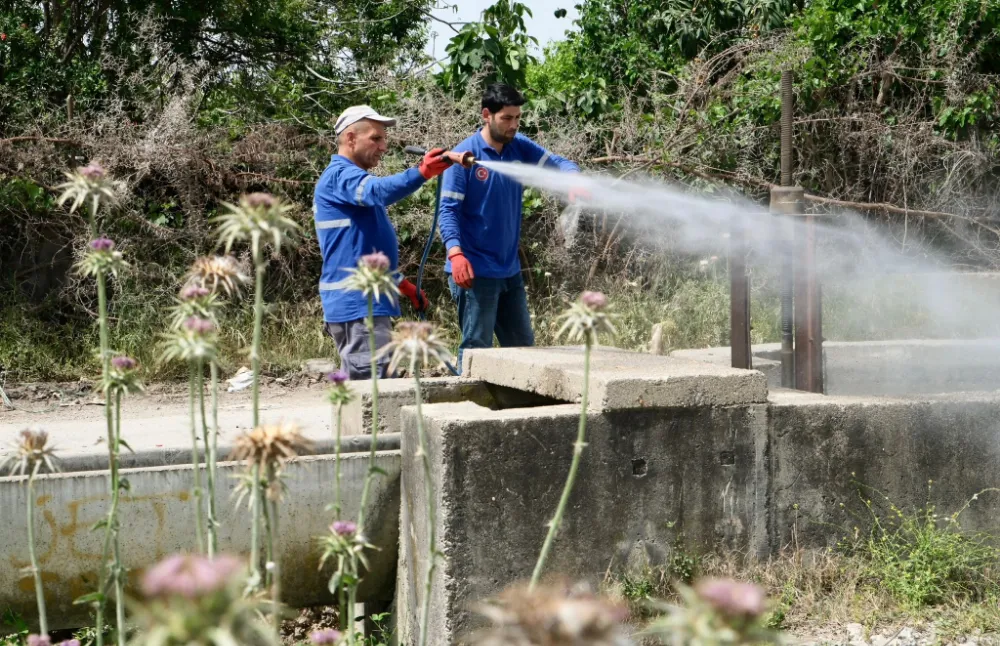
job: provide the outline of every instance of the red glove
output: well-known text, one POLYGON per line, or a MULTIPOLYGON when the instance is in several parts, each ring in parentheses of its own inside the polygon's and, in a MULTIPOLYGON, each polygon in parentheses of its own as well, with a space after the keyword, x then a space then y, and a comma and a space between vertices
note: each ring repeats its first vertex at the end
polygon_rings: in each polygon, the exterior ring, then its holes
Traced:
POLYGON ((444 156, 445 149, 438 147, 427 152, 424 156, 419 166, 419 171, 424 178, 428 180, 441 174, 453 163, 452 160, 444 156))
POLYGON ((582 199, 587 200, 591 199, 592 195, 588 189, 583 187, 572 187, 568 193, 568 200, 571 205, 582 199))
POLYGON ((472 266, 461 251, 457 251, 448 256, 451 263, 453 277, 456 283, 461 287, 469 290, 472 286, 474 275, 472 266))
POLYGON ((398 287, 402 295, 407 297, 416 311, 421 312, 425 310, 427 306, 427 301, 425 292, 421 289, 418 296, 418 291, 415 285, 407 279, 402 279, 398 285, 398 287))

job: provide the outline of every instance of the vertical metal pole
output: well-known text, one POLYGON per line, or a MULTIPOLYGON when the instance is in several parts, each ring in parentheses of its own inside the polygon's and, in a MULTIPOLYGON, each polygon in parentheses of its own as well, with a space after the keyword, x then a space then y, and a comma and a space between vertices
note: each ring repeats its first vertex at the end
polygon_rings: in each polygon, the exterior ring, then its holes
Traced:
POLYGON ((796 389, 817 393, 824 393, 822 357, 822 314, 821 295, 816 267, 816 222, 814 216, 805 216, 797 230, 798 263, 796 269, 795 294, 795 347, 796 389))
POLYGON ((734 221, 730 230, 729 254, 731 317, 730 315, 731 364, 733 368, 752 369, 750 316, 750 286, 747 268, 747 254, 748 250, 746 226, 743 222, 734 221))
MULTIPOLYGON (((793 340, 793 298, 794 272, 792 240, 788 226, 780 226, 777 238, 780 242, 780 290, 781 312, 781 386, 788 388, 794 387, 795 375, 793 340)), ((793 108, 793 75, 791 70, 783 70, 781 76, 781 187, 792 187, 792 152, 793 108)), ((793 211, 783 209, 779 211, 788 214, 800 213, 801 198, 793 211)), ((771 205, 774 212, 775 197, 772 191, 771 205)))
POLYGON ((775 216, 773 241, 777 248, 780 265, 780 273, 779 277, 781 304, 781 386, 787 388, 795 388, 795 364, 796 358, 793 345, 793 303, 795 271, 794 258, 795 239, 794 234, 796 216, 802 212, 804 190, 800 187, 773 187, 770 196, 770 210, 775 216))

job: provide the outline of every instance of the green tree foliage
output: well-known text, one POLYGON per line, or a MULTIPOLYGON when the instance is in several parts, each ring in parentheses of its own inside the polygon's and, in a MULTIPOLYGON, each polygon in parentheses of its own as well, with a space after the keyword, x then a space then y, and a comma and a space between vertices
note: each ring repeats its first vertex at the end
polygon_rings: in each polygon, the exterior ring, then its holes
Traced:
POLYGON ((539 44, 537 40, 527 34, 524 18, 534 16, 526 4, 510 0, 500 0, 483 11, 482 20, 466 24, 458 34, 452 38, 446 49, 449 59, 448 65, 438 78, 441 84, 459 94, 464 93, 473 77, 483 71, 486 83, 498 81, 508 83, 516 87, 525 87, 527 66, 536 64, 537 60, 530 52, 530 46, 539 44))
POLYGON ((339 108, 371 73, 406 70, 421 60, 426 29, 422 20, 431 0, 389 0, 377 3, 360 0, 184 0, 175 3, 160 0, 15 0, 0 7, 0 82, 0 128, 12 120, 64 104, 71 95, 78 111, 97 106, 111 94, 127 100, 133 93, 161 91, 178 82, 172 62, 197 65, 197 85, 207 91, 210 106, 259 108, 262 116, 290 117, 289 105, 306 113, 314 109, 324 114, 339 108), (133 86, 137 70, 156 77, 158 87, 133 86))

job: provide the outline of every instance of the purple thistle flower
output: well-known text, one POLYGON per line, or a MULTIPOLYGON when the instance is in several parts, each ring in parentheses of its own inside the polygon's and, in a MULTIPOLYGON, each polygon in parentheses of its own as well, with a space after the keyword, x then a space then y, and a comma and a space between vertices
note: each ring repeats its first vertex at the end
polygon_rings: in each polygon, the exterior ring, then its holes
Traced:
POLYGON ((215 328, 214 324, 209 320, 195 316, 191 316, 184 321, 183 325, 185 329, 196 334, 203 335, 212 332, 215 328))
POLYGON ((374 253, 362 256, 361 259, 363 265, 369 269, 377 271, 387 271, 390 267, 390 262, 388 258, 384 253, 376 251, 374 253))
POLYGON ((27 642, 28 646, 51 646, 51 638, 47 635, 30 634, 27 638, 27 642))
POLYGON ((581 302, 587 307, 592 310, 599 311, 605 308, 608 302, 606 296, 600 292, 586 291, 581 294, 581 302))
POLYGON ((96 162, 92 162, 84 167, 78 168, 78 173, 86 179, 93 182, 98 182, 104 179, 106 172, 102 166, 96 162))
POLYGON ((336 386, 341 386, 349 380, 349 377, 347 372, 341 369, 327 374, 326 377, 329 382, 336 386))
POLYGON ((330 527, 331 531, 339 536, 346 537, 352 536, 356 533, 357 529, 356 523, 349 521, 335 521, 330 527))
POLYGON ((193 285, 184 288, 180 293, 181 300, 188 301, 204 297, 211 293, 209 289, 199 286, 193 285))
POLYGON ((91 241, 89 245, 92 250, 99 252, 111 252, 115 247, 114 241, 102 235, 102 237, 91 241))
POLYGON ((739 582, 728 579, 711 579, 698 583, 696 589, 697 595, 722 614, 734 617, 759 617, 766 609, 766 595, 760 587, 753 584, 739 582))
POLYGON ((144 575, 142 582, 142 590, 147 597, 179 596, 191 599, 205 596, 223 589, 235 575, 243 569, 243 563, 234 556, 224 555, 212 559, 199 555, 178 555, 171 556, 157 564, 144 575))
POLYGON ((310 642, 316 646, 326 646, 332 644, 336 644, 341 638, 341 633, 338 631, 331 628, 321 629, 322 630, 313 631, 310 635, 310 642))
POLYGON ((59 643, 58 646, 81 646, 80 640, 76 639, 68 639, 70 640, 65 640, 59 643))
POLYGON ((277 203, 277 199, 273 196, 267 193, 259 192, 255 192, 245 196, 245 203, 252 208, 271 208, 275 207, 277 203))
POLYGON ((133 358, 126 356, 117 356, 111 359, 111 365, 116 369, 120 371, 129 371, 133 370, 138 366, 138 362, 133 358))

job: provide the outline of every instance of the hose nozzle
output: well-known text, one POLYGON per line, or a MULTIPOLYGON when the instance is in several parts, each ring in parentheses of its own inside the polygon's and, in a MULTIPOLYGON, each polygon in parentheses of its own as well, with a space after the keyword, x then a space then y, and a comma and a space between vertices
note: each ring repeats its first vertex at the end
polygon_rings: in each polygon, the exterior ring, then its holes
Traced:
MULTIPOLYGON (((472 152, 465 152, 462 157, 461 165, 466 168, 471 168, 476 163, 476 159, 472 152)), ((422 147, 410 145, 404 148, 404 152, 411 155, 424 156, 428 151, 422 147)))

